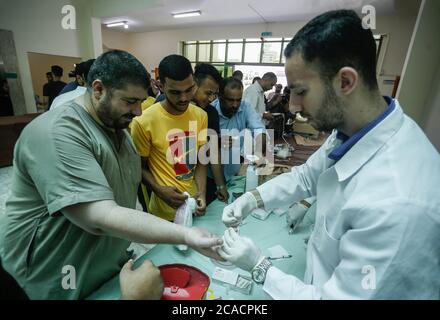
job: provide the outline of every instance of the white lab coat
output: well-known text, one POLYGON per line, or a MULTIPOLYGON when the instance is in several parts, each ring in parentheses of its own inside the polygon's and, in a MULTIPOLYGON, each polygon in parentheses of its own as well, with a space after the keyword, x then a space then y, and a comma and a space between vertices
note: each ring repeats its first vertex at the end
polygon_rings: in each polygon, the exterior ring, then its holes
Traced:
POLYGON ((263 289, 274 299, 440 299, 440 156, 414 121, 406 116, 396 100, 396 109, 362 138, 336 163, 327 156, 340 143, 334 132, 325 143, 304 165, 294 168, 289 172, 269 181, 258 188, 265 206, 269 210, 315 195, 317 196, 316 223, 308 244, 306 270, 304 282, 273 267, 269 269, 263 289))

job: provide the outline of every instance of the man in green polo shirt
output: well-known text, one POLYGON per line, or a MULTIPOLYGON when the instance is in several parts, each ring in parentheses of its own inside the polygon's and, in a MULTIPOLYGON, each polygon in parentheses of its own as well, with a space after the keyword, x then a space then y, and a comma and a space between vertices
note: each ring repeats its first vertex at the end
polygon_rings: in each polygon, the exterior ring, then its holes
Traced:
POLYGON ((137 189, 141 180, 141 161, 126 129, 133 117, 141 114, 141 103, 147 96, 148 81, 147 72, 140 62, 128 53, 116 50, 102 54, 91 67, 88 78, 88 89, 86 93, 37 118, 24 129, 15 148, 11 195, 6 204, 6 217, 0 235, 0 253, 3 266, 17 281, 31 299, 83 299, 119 272, 128 259, 126 250, 130 242, 186 244, 203 254, 218 258, 212 247, 221 244, 221 240, 211 235, 208 231, 195 228, 189 229, 166 221, 146 213, 134 210, 136 203, 137 189))

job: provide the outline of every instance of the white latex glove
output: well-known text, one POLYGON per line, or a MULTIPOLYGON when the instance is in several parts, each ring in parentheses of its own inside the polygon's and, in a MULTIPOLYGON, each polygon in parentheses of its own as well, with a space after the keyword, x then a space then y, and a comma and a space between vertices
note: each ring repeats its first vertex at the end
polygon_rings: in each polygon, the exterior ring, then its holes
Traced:
POLYGON ((234 229, 230 228, 225 231, 224 236, 224 243, 218 250, 219 255, 224 259, 232 263, 236 266, 246 271, 251 272, 252 270, 262 258, 261 250, 257 247, 251 239, 244 237, 239 236, 234 229))
POLYGON ((253 195, 249 192, 247 192, 237 199, 231 204, 225 207, 223 211, 222 220, 224 224, 228 227, 237 227, 241 222, 244 219, 255 209, 257 208, 257 201, 253 195))
POLYGON ((286 220, 287 226, 292 228, 295 229, 303 220, 306 213, 310 207, 315 201, 317 197, 313 197, 302 200, 306 202, 310 205, 308 207, 302 203, 300 202, 295 203, 291 206, 287 212, 286 216, 286 220))

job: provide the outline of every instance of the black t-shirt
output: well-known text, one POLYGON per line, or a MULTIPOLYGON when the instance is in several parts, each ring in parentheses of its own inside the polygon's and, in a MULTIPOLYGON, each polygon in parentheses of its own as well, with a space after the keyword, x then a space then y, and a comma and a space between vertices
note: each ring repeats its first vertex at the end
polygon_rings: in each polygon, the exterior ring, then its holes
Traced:
POLYGON ((54 99, 58 96, 61 91, 66 85, 66 83, 61 81, 51 81, 43 86, 43 96, 45 96, 49 97, 48 102, 48 111, 54 99))
POLYGON ((204 109, 208 116, 208 128, 213 130, 218 134, 216 135, 220 136, 219 115, 216 109, 211 105, 209 105, 204 109))

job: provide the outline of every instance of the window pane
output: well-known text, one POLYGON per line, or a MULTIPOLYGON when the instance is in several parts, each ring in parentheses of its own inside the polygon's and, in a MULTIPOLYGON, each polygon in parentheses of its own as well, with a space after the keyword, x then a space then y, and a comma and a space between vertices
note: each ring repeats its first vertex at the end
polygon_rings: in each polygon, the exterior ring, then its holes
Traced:
POLYGON ((245 54, 244 61, 245 63, 256 62, 260 62, 260 58, 261 44, 259 43, 246 43, 245 48, 245 54))
POLYGON ((257 41, 261 42, 261 39, 259 38, 249 38, 245 39, 247 41, 245 42, 253 41, 257 41))
POLYGON ((281 63, 283 63, 284 65, 285 61, 284 51, 289 42, 288 41, 284 41, 286 42, 283 42, 282 54, 281 63))
POLYGON ((263 44, 263 48, 262 63, 279 63, 282 42, 274 42, 272 43, 268 42, 270 43, 265 43, 263 44))
POLYGON ((218 44, 214 43, 213 46, 213 50, 212 61, 215 62, 224 62, 225 60, 225 56, 226 44, 218 44))
POLYGON ((184 56, 189 60, 192 61, 196 61, 196 45, 186 45, 185 48, 184 52, 184 56))
POLYGON ((224 40, 213 40, 213 42, 226 42, 225 38, 224 40))
POLYGON ((242 39, 231 39, 227 41, 231 42, 241 42, 244 40, 242 39))
POLYGON ((229 43, 228 46, 228 53, 227 62, 241 62, 242 58, 242 54, 243 44, 241 43, 229 43))
POLYGON ((210 44, 199 44, 199 52, 198 61, 207 62, 211 61, 210 60, 210 44))

